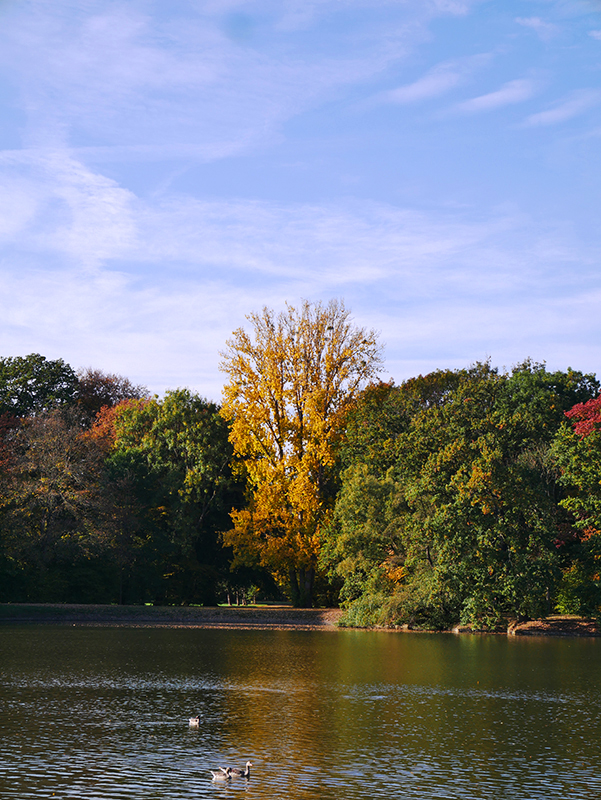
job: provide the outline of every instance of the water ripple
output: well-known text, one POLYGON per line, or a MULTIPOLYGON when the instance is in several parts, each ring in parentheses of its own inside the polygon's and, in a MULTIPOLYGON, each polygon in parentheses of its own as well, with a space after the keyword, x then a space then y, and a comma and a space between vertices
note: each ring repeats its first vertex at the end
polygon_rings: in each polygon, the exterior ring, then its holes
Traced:
POLYGON ((357 636, 244 635, 234 632, 172 631, 116 632, 104 629, 76 631, 32 627, 0 632, 0 800, 55 797, 94 800, 191 800, 195 798, 274 800, 365 800, 369 798, 475 800, 598 800, 601 795, 598 743, 601 738, 601 648, 578 649, 561 640, 543 648, 512 648, 512 671, 498 667, 509 651, 502 641, 462 648, 442 639, 357 636), (249 757, 253 763, 251 779, 214 784, 209 769, 228 764, 242 766, 249 757), (201 712, 201 729, 188 729, 187 717, 201 712))

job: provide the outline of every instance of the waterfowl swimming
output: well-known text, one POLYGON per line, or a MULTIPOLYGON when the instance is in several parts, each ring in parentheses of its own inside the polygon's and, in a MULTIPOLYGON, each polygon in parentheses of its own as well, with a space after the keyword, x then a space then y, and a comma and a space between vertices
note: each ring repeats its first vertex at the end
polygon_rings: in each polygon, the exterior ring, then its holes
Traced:
POLYGON ((253 765, 249 760, 246 763, 245 771, 237 768, 230 769, 232 768, 225 768, 230 770, 231 777, 239 777, 250 778, 250 769, 253 765))
POLYGON ((200 719, 200 714, 195 717, 190 718, 189 721, 189 726, 192 727, 199 727, 200 719))
POLYGON ((228 768, 220 768, 220 771, 216 772, 217 771, 210 770, 212 774, 214 781, 225 781, 231 779, 232 775, 231 770, 228 766, 228 768))

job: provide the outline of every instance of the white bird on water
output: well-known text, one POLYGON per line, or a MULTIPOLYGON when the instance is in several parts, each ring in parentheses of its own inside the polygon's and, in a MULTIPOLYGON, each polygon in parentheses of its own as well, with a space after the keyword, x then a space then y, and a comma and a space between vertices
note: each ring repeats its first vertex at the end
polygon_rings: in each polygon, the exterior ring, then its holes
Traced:
POLYGON ((189 727, 194 728, 195 728, 199 727, 200 719, 200 714, 195 717, 190 718, 189 721, 189 727))
POLYGON ((220 768, 220 771, 216 771, 210 770, 214 781, 225 781, 230 780, 232 776, 232 772, 229 767, 227 768, 220 768))

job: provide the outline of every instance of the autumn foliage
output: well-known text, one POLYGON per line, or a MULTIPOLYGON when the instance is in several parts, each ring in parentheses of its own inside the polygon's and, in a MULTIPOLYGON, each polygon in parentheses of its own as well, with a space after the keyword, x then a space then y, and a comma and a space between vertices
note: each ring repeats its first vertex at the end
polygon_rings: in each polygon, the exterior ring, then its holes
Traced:
POLYGON ((280 582, 287 582, 295 604, 310 606, 322 526, 334 501, 336 464, 335 446, 343 430, 345 412, 366 382, 373 377, 379 362, 379 347, 375 334, 353 326, 342 303, 333 300, 326 306, 304 302, 299 309, 290 306, 277 316, 269 308, 248 317, 252 330, 250 334, 241 328, 234 332, 223 355, 222 368, 229 380, 224 389, 223 414, 231 425, 230 439, 248 482, 248 506, 232 512, 233 528, 224 534, 224 539, 240 560, 254 560, 270 569, 280 582))
POLYGON ((565 412, 567 417, 572 420, 572 428, 575 434, 580 437, 585 437, 601 429, 601 397, 590 400, 585 403, 580 403, 576 405, 571 409, 565 412))
POLYGON ((0 601, 209 604, 235 597, 289 598, 297 606, 340 602, 346 624, 447 628, 457 623, 493 630, 514 619, 554 612, 601 616, 601 399, 597 378, 571 369, 553 372, 529 359, 505 372, 486 362, 459 369, 442 369, 398 383, 376 381, 381 354, 376 334, 355 326, 341 301, 326 304, 305 302, 276 313, 268 308, 248 316, 248 326, 234 331, 221 358, 227 380, 221 407, 186 388, 167 392, 160 398, 120 376, 91 369, 75 371, 61 359, 51 361, 40 355, 0 358, 0 601))

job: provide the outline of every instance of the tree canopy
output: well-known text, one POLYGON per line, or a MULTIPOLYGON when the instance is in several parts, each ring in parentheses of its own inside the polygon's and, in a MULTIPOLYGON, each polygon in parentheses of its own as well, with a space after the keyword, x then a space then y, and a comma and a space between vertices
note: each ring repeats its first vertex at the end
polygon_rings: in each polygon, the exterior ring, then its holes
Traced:
POLYGON ((145 562, 147 588, 156 600, 162 596, 166 602, 185 596, 188 602, 215 602, 217 586, 227 567, 226 557, 219 540, 219 531, 227 526, 228 512, 239 497, 231 474, 231 447, 228 440, 228 427, 217 406, 186 389, 167 392, 162 400, 158 398, 124 401, 111 411, 99 414, 90 435, 108 443, 107 469, 119 497, 119 510, 122 516, 120 549, 126 573, 132 573, 132 564, 145 562))
POLYGON ((504 616, 526 617, 550 611, 550 598, 561 575, 562 562, 557 543, 565 517, 557 506, 559 473, 553 465, 550 447, 566 408, 599 388, 592 377, 573 372, 550 374, 542 366, 527 361, 506 375, 484 363, 452 374, 439 373, 395 387, 387 386, 368 390, 351 414, 345 446, 347 467, 321 560, 344 581, 342 592, 351 620, 406 623, 442 627, 458 621, 492 627, 504 616), (374 396, 382 394, 385 424, 373 425, 374 396), (368 424, 361 423, 365 411, 368 424))
POLYGON ((0 414, 6 414, 18 417, 23 417, 49 410, 74 402, 78 389, 78 379, 74 370, 61 359, 49 360, 39 354, 31 354, 24 357, 8 357, 0 358, 0 414))
POLYGON ((82 411, 83 420, 90 424, 103 407, 113 407, 124 400, 148 398, 149 393, 145 386, 135 385, 126 377, 112 373, 105 373, 99 369, 95 369, 91 368, 77 370, 77 376, 78 382, 76 399, 78 408, 82 411))
POLYGON ((382 353, 376 334, 355 326, 342 302, 332 301, 249 314, 249 329, 239 328, 228 341, 221 366, 227 376, 222 407, 185 388, 168 391, 160 398, 122 376, 90 368, 76 372, 67 363, 37 355, 0 358, 0 601, 210 603, 248 596, 288 597, 297 605, 341 603, 346 624, 447 628, 459 622, 483 629, 499 628, 511 620, 557 612, 601 616, 601 398, 596 377, 570 369, 553 371, 529 359, 504 372, 486 362, 459 369, 441 369, 396 383, 375 380, 382 353))
POLYGON ((225 386, 222 412, 231 425, 230 439, 248 484, 248 505, 232 513, 233 528, 223 536, 240 561, 266 565, 282 583, 286 583, 296 605, 311 605, 321 528, 334 501, 336 470, 335 444, 343 429, 345 412, 364 384, 374 377, 380 361, 380 347, 375 333, 354 326, 342 302, 332 301, 326 306, 304 302, 299 309, 289 305, 279 316, 268 308, 248 316, 252 329, 250 334, 240 327, 228 341, 221 367, 229 379, 225 386))

